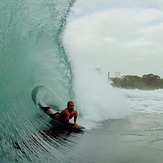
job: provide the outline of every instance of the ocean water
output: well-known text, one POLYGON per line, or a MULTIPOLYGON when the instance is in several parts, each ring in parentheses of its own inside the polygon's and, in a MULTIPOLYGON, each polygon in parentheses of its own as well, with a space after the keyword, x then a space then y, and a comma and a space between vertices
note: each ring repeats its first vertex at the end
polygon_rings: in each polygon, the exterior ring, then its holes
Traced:
POLYGON ((35 0, 35 2, 19 0, 15 1, 0 0, 0 35, 0 101, 0 162, 4 163, 13 162, 30 162, 83 163, 101 162, 105 163, 112 162, 143 162, 161 162, 162 158, 162 96, 163 90, 150 91, 126 90, 113 88, 105 78, 97 74, 92 67, 67 53, 62 42, 66 25, 66 21, 75 0, 35 0), (37 104, 40 102, 45 105, 49 105, 58 110, 62 110, 66 105, 69 100, 75 101, 75 106, 79 113, 78 123, 86 127, 84 132, 80 133, 76 133, 56 127, 48 116, 39 110, 37 104))

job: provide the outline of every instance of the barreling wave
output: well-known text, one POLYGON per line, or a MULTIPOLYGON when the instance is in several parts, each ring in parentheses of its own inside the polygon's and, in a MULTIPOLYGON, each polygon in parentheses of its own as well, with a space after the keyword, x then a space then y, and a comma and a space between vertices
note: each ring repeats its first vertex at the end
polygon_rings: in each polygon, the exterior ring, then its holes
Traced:
MULTIPOLYGON (((59 106, 61 108, 65 106, 65 102, 74 98, 73 91, 73 77, 70 63, 68 57, 66 56, 62 41, 63 32, 70 9, 75 1, 73 0, 41 0, 29 1, 19 0, 13 1, 5 0, 1 0, 0 5, 0 15, 1 19, 0 24, 0 83, 0 103, 1 109, 0 120, 0 162, 8 162, 13 161, 22 162, 23 160, 27 161, 40 162, 41 158, 44 163, 45 158, 40 151, 47 151, 47 145, 38 133, 47 123, 46 118, 43 121, 39 116, 40 109, 37 110, 35 105, 32 101, 31 97, 31 93, 34 88, 41 89, 40 85, 48 87, 55 94, 53 103, 55 104, 55 99, 60 99, 59 106), (39 146, 42 150, 37 148, 39 146)), ((49 159, 54 156, 52 153, 48 153, 49 159)))
POLYGON ((62 162, 63 150, 63 146, 65 152, 67 148, 65 144, 62 146, 63 140, 59 143, 55 140, 56 132, 54 137, 47 136, 50 130, 50 119, 47 115, 42 113, 37 107, 39 102, 48 105, 53 106, 59 110, 64 108, 68 100, 75 100, 79 114, 79 123, 89 128, 91 128, 99 124, 99 121, 115 118, 121 118, 127 114, 123 110, 127 108, 123 103, 124 99, 116 93, 116 91, 105 81, 95 74, 89 66, 84 64, 80 60, 76 61, 73 56, 71 60, 76 67, 72 70, 69 59, 66 54, 62 41, 64 28, 66 24, 66 20, 75 0, 37 0, 33 1, 27 0, 9 0, 0 0, 0 15, 1 19, 0 24, 0 84, 0 112, 0 162, 55 162, 62 162))
POLYGON ((54 110, 58 110, 59 111, 61 107, 60 106, 63 102, 61 97, 59 96, 49 88, 45 86, 37 86, 32 90, 31 97, 36 106, 39 108, 39 105, 43 106, 47 107, 46 106, 50 107, 54 110))

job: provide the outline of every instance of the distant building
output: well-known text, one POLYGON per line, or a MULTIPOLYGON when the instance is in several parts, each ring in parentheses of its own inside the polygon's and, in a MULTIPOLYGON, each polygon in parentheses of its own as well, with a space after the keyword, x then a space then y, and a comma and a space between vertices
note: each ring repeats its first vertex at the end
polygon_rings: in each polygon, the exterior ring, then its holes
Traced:
POLYGON ((108 72, 108 79, 110 79, 110 72, 108 72))
POLYGON ((101 74, 101 68, 95 68, 96 72, 99 74, 101 74))
POLYGON ((121 76, 121 72, 115 72, 115 77, 120 78, 121 76))

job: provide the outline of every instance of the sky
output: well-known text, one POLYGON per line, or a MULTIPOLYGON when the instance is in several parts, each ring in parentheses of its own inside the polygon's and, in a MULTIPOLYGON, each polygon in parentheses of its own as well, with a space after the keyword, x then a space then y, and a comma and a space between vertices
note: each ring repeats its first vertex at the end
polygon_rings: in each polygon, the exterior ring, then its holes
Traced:
POLYGON ((102 75, 106 75, 109 71, 114 78, 115 72, 119 72, 123 75, 136 75, 140 76, 151 73, 158 75, 163 79, 163 63, 162 65, 163 57, 163 0, 144 0, 144 2, 141 0, 83 0, 77 0, 73 7, 69 16, 67 25, 64 36, 64 41, 66 45, 66 48, 72 56, 77 58, 81 60, 95 68, 101 68, 102 75))

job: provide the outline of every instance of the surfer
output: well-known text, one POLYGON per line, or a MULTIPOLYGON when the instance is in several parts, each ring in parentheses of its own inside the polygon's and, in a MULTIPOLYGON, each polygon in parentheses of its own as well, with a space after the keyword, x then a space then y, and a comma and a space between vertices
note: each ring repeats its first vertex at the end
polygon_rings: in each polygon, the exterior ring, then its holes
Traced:
POLYGON ((48 108, 46 112, 47 112, 48 115, 52 118, 57 120, 66 125, 74 126, 75 128, 79 128, 79 126, 76 122, 78 116, 78 112, 74 109, 74 103, 73 101, 69 101, 67 104, 67 108, 66 108, 59 113, 60 112, 58 112, 54 114, 52 112, 50 109, 50 107, 48 108), (69 122, 69 120, 73 118, 74 116, 74 123, 69 122))

